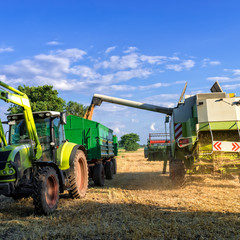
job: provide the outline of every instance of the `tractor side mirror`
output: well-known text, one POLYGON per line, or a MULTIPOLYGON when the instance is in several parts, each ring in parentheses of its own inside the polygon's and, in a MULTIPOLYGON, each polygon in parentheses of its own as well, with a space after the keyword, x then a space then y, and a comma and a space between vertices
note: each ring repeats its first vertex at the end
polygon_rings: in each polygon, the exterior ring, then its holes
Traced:
POLYGON ((61 112, 60 118, 61 124, 66 125, 67 121, 67 117, 66 112, 61 112))

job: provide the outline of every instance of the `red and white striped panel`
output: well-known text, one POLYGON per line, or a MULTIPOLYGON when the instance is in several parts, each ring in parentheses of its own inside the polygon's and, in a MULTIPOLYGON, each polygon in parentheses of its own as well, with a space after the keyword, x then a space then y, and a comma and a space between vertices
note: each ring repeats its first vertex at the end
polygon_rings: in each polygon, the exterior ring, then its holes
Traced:
POLYGON ((180 138, 181 136, 182 138, 182 124, 180 123, 175 123, 174 128, 175 126, 175 138, 176 140, 180 138))

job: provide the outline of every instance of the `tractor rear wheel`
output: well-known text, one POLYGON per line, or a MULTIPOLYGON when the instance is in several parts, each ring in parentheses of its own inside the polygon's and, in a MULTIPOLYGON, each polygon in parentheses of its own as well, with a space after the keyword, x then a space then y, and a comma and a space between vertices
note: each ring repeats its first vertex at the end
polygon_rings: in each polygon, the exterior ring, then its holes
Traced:
POLYGON ((83 151, 79 150, 77 150, 74 160, 70 167, 70 177, 69 175, 70 184, 69 193, 72 198, 77 198, 75 199, 83 198, 86 194, 88 187, 88 169, 86 157, 83 151))
POLYGON ((171 159, 169 164, 170 174, 170 178, 173 184, 179 186, 180 186, 184 183, 185 177, 185 173, 186 173, 183 162, 181 160, 177 159, 171 159))
POLYGON ((114 169, 113 173, 116 174, 117 174, 117 162, 116 158, 112 158, 112 160, 111 160, 113 164, 113 169, 114 169))
POLYGON ((93 180, 95 184, 95 185, 100 186, 104 186, 104 168, 102 164, 103 163, 96 163, 93 170, 93 180))
POLYGON ((113 161, 107 161, 105 165, 105 169, 106 179, 113 179, 114 171, 114 166, 112 162, 113 161))
POLYGON ((49 167, 41 167, 43 168, 39 168, 34 178, 33 193, 33 203, 35 207, 36 212, 40 214, 43 214, 48 215, 52 213, 56 210, 58 204, 59 198, 59 182, 58 177, 56 172, 53 168, 49 167))

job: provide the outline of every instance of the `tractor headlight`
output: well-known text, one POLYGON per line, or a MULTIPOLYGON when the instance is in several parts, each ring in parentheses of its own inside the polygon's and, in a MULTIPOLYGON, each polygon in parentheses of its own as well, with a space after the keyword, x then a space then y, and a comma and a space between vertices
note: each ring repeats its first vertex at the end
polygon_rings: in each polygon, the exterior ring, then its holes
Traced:
POLYGON ((4 170, 3 173, 5 175, 8 173, 4 170))
POLYGON ((13 172, 14 171, 10 169, 8 172, 10 173, 8 174, 12 174, 13 172))

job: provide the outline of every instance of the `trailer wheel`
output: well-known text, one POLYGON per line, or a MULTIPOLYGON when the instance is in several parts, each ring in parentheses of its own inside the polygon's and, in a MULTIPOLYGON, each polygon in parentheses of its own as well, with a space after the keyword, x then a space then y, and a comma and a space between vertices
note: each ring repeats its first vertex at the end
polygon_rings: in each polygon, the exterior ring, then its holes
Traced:
POLYGON ((102 164, 103 163, 96 163, 93 170, 93 180, 95 184, 95 185, 100 186, 104 186, 104 168, 102 164))
POLYGON ((183 162, 181 160, 177 159, 171 159, 169 165, 170 171, 170 178, 173 184, 179 186, 180 186, 184 183, 185 177, 185 173, 186 173, 183 162))
POLYGON ((77 150, 74 160, 70 168, 70 177, 69 175, 70 184, 69 193, 72 198, 83 198, 86 194, 88 187, 88 169, 86 157, 83 151, 79 150, 77 150))
POLYGON ((113 173, 116 174, 117 174, 117 162, 116 158, 112 158, 112 160, 111 160, 113 164, 113 169, 114 169, 113 173))
POLYGON ((105 165, 105 171, 106 179, 113 179, 114 171, 114 166, 112 162, 113 161, 107 161, 105 165))
POLYGON ((33 203, 35 207, 36 212, 40 214, 43 214, 48 215, 52 213, 56 210, 58 204, 59 198, 59 182, 58 177, 56 172, 53 168, 49 167, 42 167, 44 168, 39 168, 34 178, 33 193, 33 203))

